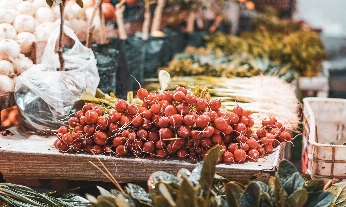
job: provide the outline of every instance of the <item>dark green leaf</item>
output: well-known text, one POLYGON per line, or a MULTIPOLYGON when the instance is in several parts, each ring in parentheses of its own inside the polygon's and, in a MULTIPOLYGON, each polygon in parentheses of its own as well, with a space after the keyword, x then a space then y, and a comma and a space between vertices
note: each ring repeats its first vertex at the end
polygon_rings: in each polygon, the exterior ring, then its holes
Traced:
POLYGON ((274 207, 274 205, 272 199, 268 194, 263 192, 264 191, 261 191, 260 198, 260 207, 274 207))
POLYGON ((202 161, 203 162, 198 162, 194 170, 192 171, 190 176, 189 177, 189 181, 193 183, 195 186, 199 186, 199 184, 200 186, 199 181, 201 177, 201 173, 203 165, 204 162, 202 161))
POLYGON ((179 183, 181 180, 173 175, 166 172, 161 171, 157 171, 153 173, 152 173, 149 178, 148 181, 149 182, 153 184, 154 185, 158 182, 162 181, 169 182, 179 183))
POLYGON ((118 206, 126 206, 122 203, 124 203, 125 200, 127 204, 130 207, 136 207, 136 205, 134 201, 129 195, 125 194, 124 194, 118 190, 112 189, 110 192, 115 196, 116 204, 117 202, 118 206))
POLYGON ((287 160, 282 160, 279 164, 279 165, 277 173, 277 178, 279 178, 279 182, 280 186, 283 186, 286 181, 291 177, 293 173, 298 172, 298 171, 294 165, 290 162, 287 160))
POLYGON ((152 197, 153 201, 154 206, 153 204, 153 206, 158 207, 169 207, 171 206, 167 200, 161 195, 156 195, 152 197))
POLYGON ((271 190, 269 186, 265 183, 261 181, 256 181, 256 182, 260 187, 262 190, 263 191, 269 195, 271 194, 271 190))
POLYGON ((213 182, 212 192, 213 190, 216 194, 217 195, 224 195, 225 193, 224 185, 227 183, 228 183, 228 179, 225 178, 216 174, 215 174, 213 182))
POLYGON ((251 182, 246 188, 244 192, 240 197, 239 202, 239 206, 244 207, 259 207, 260 201, 260 196, 261 190, 259 186, 256 182, 251 182))
POLYGON ((279 180, 276 175, 275 177, 271 177, 269 181, 270 186, 273 191, 274 195, 274 202, 276 206, 279 206, 280 192, 281 187, 279 181, 279 180))
POLYGON ((329 207, 333 200, 333 198, 332 194, 328 191, 322 191, 318 192, 308 193, 308 200, 305 204, 304 207, 329 207))
POLYGON ((199 180, 199 183, 204 191, 204 193, 208 195, 211 189, 215 173, 215 170, 217 162, 220 156, 220 146, 218 145, 209 150, 207 153, 203 163, 201 174, 201 176, 199 180))
POLYGON ((138 202, 142 205, 147 206, 152 206, 152 201, 149 196, 149 195, 143 188, 139 186, 134 184, 128 183, 127 187, 126 188, 127 194, 131 196, 134 200, 138 202))
POLYGON ((272 191, 270 187, 265 183, 261 181, 256 181, 256 183, 260 186, 261 190, 260 206, 263 207, 269 206, 273 206, 273 200, 274 200, 272 191))
MULTIPOLYGON (((92 203, 92 207, 119 207, 116 203, 115 197, 105 196, 98 196, 97 201, 97 203, 92 203)), ((124 207, 126 207, 125 205, 124 207)))
POLYGON ((341 182, 341 183, 334 184, 329 188, 326 190, 332 193, 333 197, 333 202, 332 200, 333 206, 338 207, 342 207, 346 206, 346 184, 345 182, 341 182))
POLYGON ((197 202, 197 193, 189 181, 185 178, 183 178, 183 180, 181 184, 181 188, 179 192, 178 193, 176 201, 176 206, 183 207, 191 207, 196 206, 197 202))
POLYGON ((281 188, 279 192, 279 197, 278 202, 280 207, 286 207, 287 205, 287 197, 288 197, 286 192, 284 188, 281 188))
POLYGON ((310 174, 301 174, 301 175, 304 180, 304 182, 310 182, 312 179, 310 174))
POLYGON ((83 7, 83 1, 81 0, 76 0, 76 2, 82 9, 83 7))
MULTIPOLYGON (((182 168, 178 171, 177 176, 178 178, 182 178, 184 176, 188 178, 191 176, 191 172, 187 169, 186 168, 182 168)), ((198 182, 198 179, 197 180, 198 182)))
POLYGON ((230 182, 226 184, 225 191, 226 196, 227 200, 229 206, 235 207, 239 207, 239 202, 240 196, 244 193, 245 189, 245 187, 241 184, 234 181, 230 181, 230 182))
POLYGON ((293 193, 293 194, 288 197, 288 202, 290 206, 295 207, 303 207, 303 206, 306 202, 308 199, 308 193, 306 189, 305 188, 301 188, 293 193))
POLYGON ((324 181, 320 179, 313 179, 315 180, 311 180, 306 187, 306 188, 308 192, 315 192, 322 191, 324 187, 324 181))
POLYGON ((53 4, 53 0, 46 0, 46 3, 51 7, 53 4))
POLYGON ((303 179, 300 175, 299 172, 296 172, 292 174, 290 178, 286 181, 282 187, 284 188, 287 193, 288 196, 290 196, 293 192, 302 188, 303 188, 304 184, 304 180, 303 179))

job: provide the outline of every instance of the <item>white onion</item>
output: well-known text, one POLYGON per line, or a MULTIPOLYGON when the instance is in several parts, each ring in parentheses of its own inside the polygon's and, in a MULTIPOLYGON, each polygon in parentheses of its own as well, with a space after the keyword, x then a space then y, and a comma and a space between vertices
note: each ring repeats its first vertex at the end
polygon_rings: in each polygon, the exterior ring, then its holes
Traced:
POLYGON ((1 29, 0 31, 0 40, 5 39, 5 35, 3 31, 1 29))
POLYGON ((71 6, 71 10, 73 14, 74 18, 81 19, 85 19, 85 13, 84 9, 80 7, 77 3, 73 3, 71 6))
POLYGON ((47 5, 46 0, 33 0, 32 3, 32 7, 37 10, 39 8, 44 7, 48 7, 49 9, 48 3, 47 5))
POLYGON ((33 16, 33 15, 35 12, 35 8, 33 7, 31 2, 27 1, 22 1, 24 2, 19 2, 21 3, 17 4, 16 8, 21 14, 25 14, 33 16))
POLYGON ((35 18, 31 16, 26 14, 23 14, 16 17, 13 22, 13 25, 18 33, 21 32, 29 32, 33 33, 35 31, 36 23, 35 18))
POLYGON ((34 18, 35 17, 38 21, 39 23, 46 22, 51 22, 55 20, 55 16, 53 12, 50 8, 46 7, 41 7, 36 10, 34 18))
POLYGON ((31 51, 33 42, 37 41, 36 40, 36 38, 34 34, 27 32, 21 32, 23 33, 18 33, 15 39, 20 46, 20 51, 21 53, 26 54, 30 52, 31 51))
MULTIPOLYGON (((19 44, 15 41, 11 39, 2 39, 4 40, 0 40, 0 56, 2 56, 6 58, 8 56, 13 58, 17 58, 19 56, 20 52, 20 48, 19 44)), ((5 58, 0 58, 0 59, 4 59, 5 58)))
POLYGON ((36 36, 36 40, 39 41, 44 41, 48 40, 49 37, 52 32, 56 27, 54 23, 52 22, 44 22, 40 24, 36 27, 34 34, 36 36))
POLYGON ((18 10, 14 9, 7 9, 13 16, 14 18, 20 15, 21 14, 18 10))
MULTIPOLYGON (((60 20, 61 22, 60 18, 58 19, 54 22, 54 26, 56 27, 60 26, 61 23, 60 20)), ((71 24, 68 20, 64 19, 64 25, 65 25, 71 28, 72 27, 71 24)))
POLYGON ((74 15, 73 11, 72 10, 72 4, 70 3, 71 4, 66 4, 64 12, 64 18, 68 20, 71 20, 75 18, 74 15))
POLYGON ((55 19, 60 19, 60 10, 59 5, 55 5, 51 7, 52 12, 54 13, 55 19))
POLYGON ((7 23, 11 24, 12 23, 14 19, 14 15, 9 11, 6 9, 1 9, 0 7, 0 23, 7 23))
POLYGON ((24 55, 22 54, 20 54, 19 57, 15 58, 13 62, 12 63, 14 67, 14 72, 15 70, 16 75, 20 75, 20 74, 34 65, 32 61, 33 60, 31 60, 24 55))
POLYGON ((74 19, 70 21, 72 28, 77 35, 84 32, 87 32, 87 28, 88 26, 86 21, 81 19, 74 19))
MULTIPOLYGON (((95 26, 95 31, 100 27, 101 21, 100 23, 100 18, 96 18, 98 17, 98 11, 95 12, 95 17, 93 21, 93 25, 95 26)), ((85 11, 86 17, 88 21, 90 19, 92 15, 93 9, 91 6, 89 9, 88 7, 85 11)))
POLYGON ((10 62, 6 60, 0 60, 0 75, 5 75, 9 77, 12 77, 14 74, 14 68, 11 62, 10 62))
POLYGON ((8 39, 14 39, 17 34, 17 32, 15 28, 10 24, 6 23, 2 23, 1 25, 0 23, 0 30, 4 35, 5 37, 3 38, 8 39))
POLYGON ((13 80, 7 76, 3 75, 0 75, 0 94, 2 94, 12 92, 14 91, 15 84, 13 80))
POLYGON ((16 9, 16 7, 17 3, 15 1, 7 0, 1 0, 0 3, 0 8, 5 9, 16 9))

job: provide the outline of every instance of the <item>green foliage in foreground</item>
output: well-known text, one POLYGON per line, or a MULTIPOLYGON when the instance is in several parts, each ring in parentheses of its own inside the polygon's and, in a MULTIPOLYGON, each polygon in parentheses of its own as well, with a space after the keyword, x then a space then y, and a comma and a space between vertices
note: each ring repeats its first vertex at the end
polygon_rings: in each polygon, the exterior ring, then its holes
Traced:
POLYGON ((333 201, 333 196, 331 191, 323 190, 324 184, 323 180, 317 180, 305 175, 300 175, 294 165, 286 160, 282 160, 275 175, 270 178, 269 184, 258 181, 254 181, 245 186, 237 182, 228 180, 215 174, 215 167, 219 158, 223 153, 218 145, 209 151, 204 161, 197 164, 197 167, 191 172, 186 169, 181 169, 176 176, 163 172, 156 172, 150 176, 148 183, 152 183, 148 193, 138 185, 130 184, 125 188, 126 194, 122 194, 119 190, 112 190, 109 192, 100 187, 101 196, 97 197, 87 196, 94 207, 176 207, 273 207, 327 207, 331 205, 333 201))

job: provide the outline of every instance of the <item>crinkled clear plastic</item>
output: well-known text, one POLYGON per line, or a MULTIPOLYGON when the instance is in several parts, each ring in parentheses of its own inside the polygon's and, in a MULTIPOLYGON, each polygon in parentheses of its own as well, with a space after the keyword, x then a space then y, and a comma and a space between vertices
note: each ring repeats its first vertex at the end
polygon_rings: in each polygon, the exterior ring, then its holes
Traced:
POLYGON ((73 30, 64 25, 64 33, 75 41, 74 46, 69 50, 64 52, 65 67, 67 71, 59 71, 60 65, 58 55, 55 51, 57 40, 59 36, 59 27, 54 30, 48 39, 46 48, 42 57, 42 63, 34 66, 27 70, 18 77, 15 88, 15 97, 18 107, 26 122, 38 130, 43 131, 56 129, 63 124, 63 122, 70 113, 76 101, 80 100, 81 95, 85 92, 89 92, 94 95, 100 80, 96 63, 95 57, 91 49, 84 46, 78 39, 73 30))

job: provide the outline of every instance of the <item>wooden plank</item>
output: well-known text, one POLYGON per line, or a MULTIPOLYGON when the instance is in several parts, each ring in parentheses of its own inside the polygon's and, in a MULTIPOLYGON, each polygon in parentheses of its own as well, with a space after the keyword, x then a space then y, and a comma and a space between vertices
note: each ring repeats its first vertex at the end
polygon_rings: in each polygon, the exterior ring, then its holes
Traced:
MULTIPOLYGON (((156 171, 164 171, 169 173, 176 174, 180 168, 194 169, 195 164, 190 162, 171 159, 163 160, 158 159, 122 158, 111 156, 101 155, 79 154, 59 153, 53 146, 56 136, 44 137, 34 135, 23 137, 17 135, 9 136, 0 136, 0 160, 1 166, 0 170, 5 179, 10 178, 39 179, 85 180, 86 181, 109 181, 106 177, 87 161, 91 161, 100 166, 96 158, 100 158, 105 165, 113 174, 120 183, 147 181, 150 174, 156 171)), ((227 178, 233 180, 246 184, 251 180, 259 180, 267 182, 270 175, 274 173, 283 155, 283 146, 278 146, 273 153, 263 158, 260 158, 258 162, 247 162, 243 164, 217 164, 217 171, 218 174, 227 178)))

